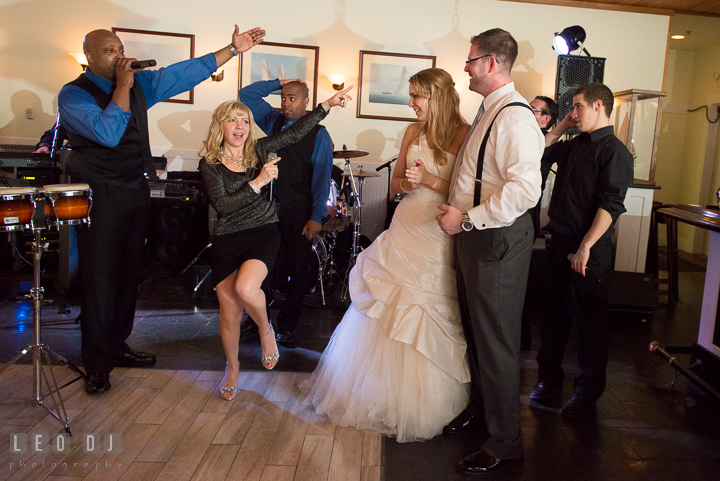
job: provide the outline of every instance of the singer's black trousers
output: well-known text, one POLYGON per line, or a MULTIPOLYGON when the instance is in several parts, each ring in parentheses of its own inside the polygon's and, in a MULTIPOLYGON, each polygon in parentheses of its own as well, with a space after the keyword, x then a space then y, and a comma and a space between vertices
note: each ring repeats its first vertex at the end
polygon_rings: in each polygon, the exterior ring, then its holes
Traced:
POLYGON ((82 363, 88 374, 98 372, 111 373, 117 359, 129 349, 125 342, 132 332, 139 282, 146 239, 150 224, 151 208, 149 189, 145 182, 137 189, 90 181, 92 192, 91 225, 77 228, 79 262, 82 288, 81 303, 82 363))
POLYGON ((591 249, 585 277, 571 270, 568 255, 576 252, 579 245, 576 241, 553 234, 549 256, 547 304, 541 323, 541 345, 537 358, 539 366, 539 380, 552 385, 562 384, 564 373, 562 365, 565 346, 572 333, 582 374, 576 379, 575 393, 584 395, 591 402, 599 398, 605 388, 609 343, 607 306, 606 293, 606 279, 612 268, 612 241, 608 238, 599 240, 591 249))

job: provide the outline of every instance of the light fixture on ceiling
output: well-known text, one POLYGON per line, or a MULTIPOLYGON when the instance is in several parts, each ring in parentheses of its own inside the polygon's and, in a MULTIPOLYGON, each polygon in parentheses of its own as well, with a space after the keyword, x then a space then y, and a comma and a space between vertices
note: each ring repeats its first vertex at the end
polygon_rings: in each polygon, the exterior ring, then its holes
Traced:
POLYGON ((587 56, 591 56, 589 52, 584 48, 583 43, 586 38, 586 32, 581 26, 577 25, 563 29, 562 32, 556 32, 553 39, 553 49, 562 55, 566 55, 580 47, 587 56))
POLYGON ((80 53, 75 52, 77 53, 70 52, 69 54, 80 64, 83 70, 84 71, 85 71, 88 65, 88 63, 85 54, 80 52, 80 53))
POLYGON ((672 39, 678 40, 680 39, 684 39, 688 36, 690 35, 691 31, 687 31, 685 35, 681 34, 672 35, 671 38, 672 39))
POLYGON ((331 83, 334 90, 339 91, 343 89, 344 89, 344 83, 346 79, 345 75, 339 74, 331 74, 327 76, 329 77, 328 78, 331 83))

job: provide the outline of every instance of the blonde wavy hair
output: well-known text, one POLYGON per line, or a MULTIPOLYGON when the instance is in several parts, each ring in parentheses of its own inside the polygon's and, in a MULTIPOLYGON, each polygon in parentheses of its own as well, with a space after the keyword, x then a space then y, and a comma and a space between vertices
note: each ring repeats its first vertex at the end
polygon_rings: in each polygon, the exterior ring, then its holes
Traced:
POLYGON ((255 122, 252 113, 248 107, 238 100, 223 102, 213 111, 212 118, 207 137, 203 144, 203 148, 197 153, 200 157, 204 156, 207 163, 210 164, 222 162, 220 151, 224 144, 223 124, 229 120, 242 114, 246 114, 250 123, 250 129, 243 148, 243 153, 244 163, 246 168, 256 168, 258 161, 255 149, 256 140, 266 136, 255 122))
POLYGON ((451 75, 443 69, 435 68, 429 68, 421 71, 412 76, 409 81, 419 96, 428 98, 428 112, 425 120, 420 122, 420 127, 413 136, 410 143, 414 143, 424 134, 431 133, 436 147, 433 151, 434 160, 437 165, 447 165, 447 152, 460 128, 466 123, 460 113, 459 105, 460 99, 451 75))

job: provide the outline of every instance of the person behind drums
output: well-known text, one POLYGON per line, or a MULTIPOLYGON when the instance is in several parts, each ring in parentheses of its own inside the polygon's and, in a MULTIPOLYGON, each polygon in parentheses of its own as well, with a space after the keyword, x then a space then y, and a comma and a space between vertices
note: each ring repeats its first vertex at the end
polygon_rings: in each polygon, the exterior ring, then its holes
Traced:
POLYGON ((428 439, 440 433, 443 427, 463 410, 468 403, 470 376, 457 296, 451 237, 441 231, 435 220, 438 211, 436 204, 446 202, 456 156, 469 130, 459 111, 459 97, 451 76, 443 69, 431 68, 419 72, 409 79, 410 107, 414 109, 419 122, 410 125, 405 132, 391 184, 392 194, 407 193, 399 205, 389 227, 366 249, 360 253, 351 274, 349 291, 353 301, 333 336, 308 384, 311 390, 305 402, 313 405, 318 413, 326 414, 336 425, 376 430, 403 442, 428 439))
MULTIPOLYGON (((277 154, 285 159, 283 168, 272 193, 278 202, 279 227, 281 236, 281 251, 275 270, 273 287, 283 290, 286 284, 286 296, 277 318, 278 333, 276 339, 283 347, 293 347, 295 343, 295 334, 303 307, 304 296, 312 286, 311 277, 307 276, 312 254, 312 241, 321 229, 321 224, 325 216, 332 163, 332 142, 325 126, 319 126, 302 139, 277 154)), ((304 115, 309 103, 309 91, 304 81, 297 79, 276 79, 255 82, 239 90, 239 99, 250 108, 259 127, 269 136, 287 128, 304 115), (264 98, 281 88, 280 112, 273 108, 264 98)))
POLYGON ((265 296, 261 285, 275 261, 280 247, 280 235, 274 203, 268 201, 269 184, 278 177, 278 158, 268 161, 268 155, 300 140, 326 116, 332 106, 344 107, 351 98, 348 94, 350 86, 324 102, 285 130, 267 138, 256 125, 249 107, 238 101, 228 101, 215 108, 205 144, 199 155, 206 154, 200 161, 199 168, 211 203, 218 213, 214 231, 210 262, 220 307, 219 329, 227 360, 225 376, 221 386, 221 398, 232 401, 239 391, 237 384, 239 369, 238 357, 241 319, 245 310, 258 326, 262 350, 261 362, 266 369, 272 369, 280 358, 273 329, 268 320, 265 296))
POLYGON ((212 53, 152 71, 131 68, 134 58, 126 58, 121 39, 109 30, 95 30, 86 35, 83 45, 88 64, 87 71, 61 89, 58 99, 61 123, 66 129, 73 149, 66 163, 66 171, 76 182, 87 183, 92 191, 92 220, 90 227, 77 230, 82 296, 81 300, 82 362, 88 376, 85 387, 87 393, 96 394, 110 390, 110 372, 117 366, 138 367, 154 364, 155 355, 132 350, 126 342, 132 331, 142 262, 151 216, 150 191, 146 176, 155 177, 149 138, 147 109, 173 96, 191 89, 208 78, 219 66, 262 41, 266 31, 257 28, 241 33, 236 25, 230 44, 212 53))

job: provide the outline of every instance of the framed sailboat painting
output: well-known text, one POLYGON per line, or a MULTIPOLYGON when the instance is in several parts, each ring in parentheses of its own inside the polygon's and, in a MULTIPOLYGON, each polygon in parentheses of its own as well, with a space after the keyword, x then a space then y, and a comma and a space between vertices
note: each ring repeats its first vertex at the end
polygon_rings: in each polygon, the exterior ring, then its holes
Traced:
MULTIPOLYGON (((288 79, 302 79, 308 86, 310 100, 308 106, 309 111, 316 106, 318 66, 319 47, 311 46, 263 42, 247 52, 240 54, 239 69, 239 89, 261 80, 288 79)), ((270 94, 265 100, 274 108, 280 109, 280 88, 270 94)))
POLYGON ((363 118, 405 121, 417 121, 416 116, 413 110, 407 107, 410 100, 408 89, 410 77, 421 70, 434 67, 436 62, 436 56, 417 55, 369 51, 360 51, 358 99, 356 117, 363 118))

